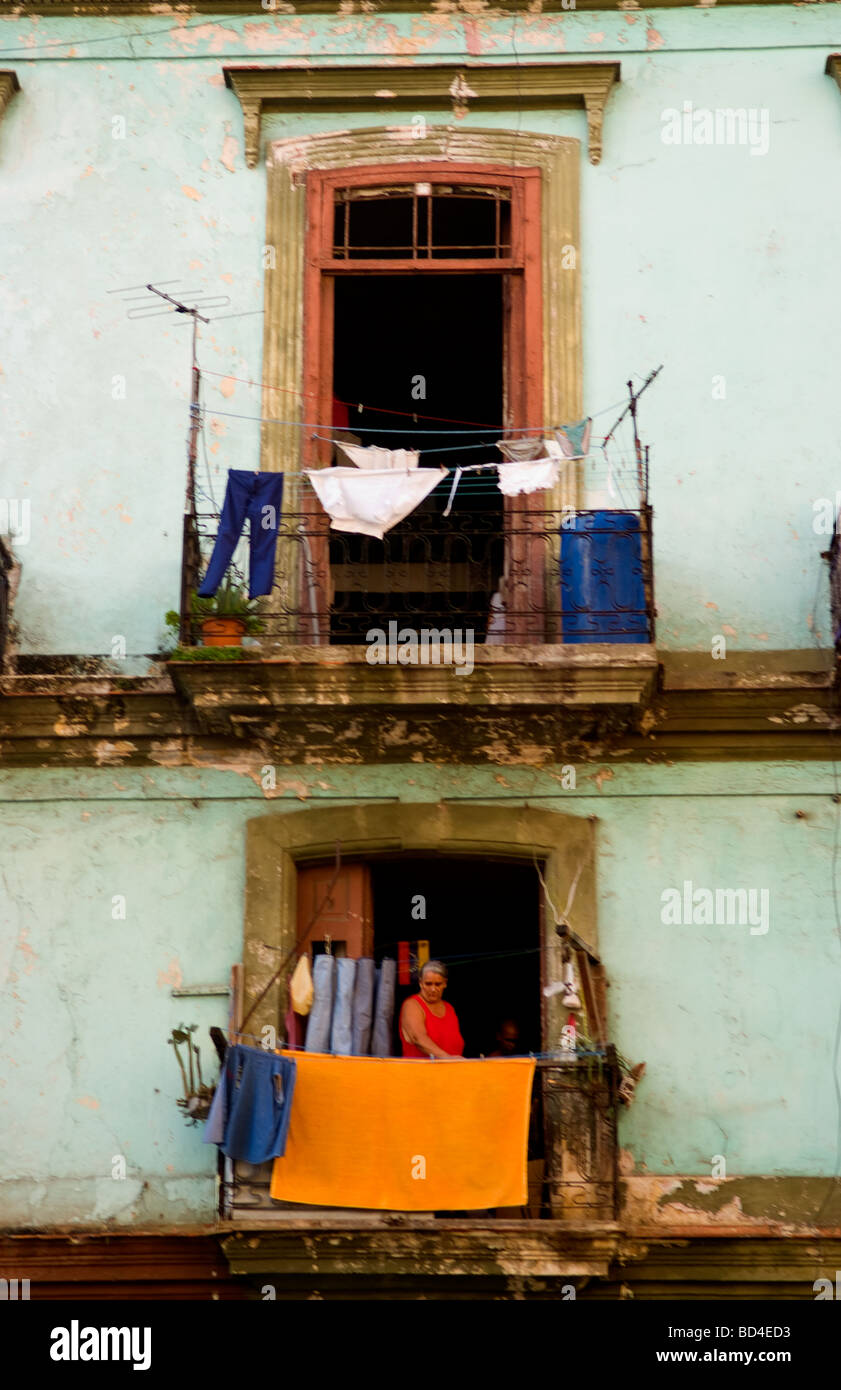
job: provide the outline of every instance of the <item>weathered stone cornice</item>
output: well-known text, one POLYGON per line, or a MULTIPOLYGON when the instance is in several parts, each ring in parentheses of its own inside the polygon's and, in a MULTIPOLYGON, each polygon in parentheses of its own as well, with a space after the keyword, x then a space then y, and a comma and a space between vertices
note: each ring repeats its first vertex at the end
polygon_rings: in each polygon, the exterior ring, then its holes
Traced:
MULTIPOLYGON (((339 1217, 314 1210, 303 1219, 253 1214, 238 1222, 132 1230, 116 1229, 103 1222, 89 1229, 13 1232, 0 1236, 0 1261, 19 1278, 29 1278, 45 1297, 95 1298, 104 1281, 125 1300, 154 1291, 155 1281, 182 1288, 192 1298, 244 1292, 243 1281, 270 1260, 295 1299, 308 1295, 326 1273, 326 1282, 370 1297, 395 1297, 394 1280, 385 1271, 398 1270, 403 1291, 434 1298, 439 1251, 448 1274, 455 1262, 463 1263, 462 1291, 509 1293, 558 1301, 562 1276, 539 1274, 541 1259, 551 1268, 589 1264, 598 1272, 577 1282, 578 1298, 699 1298, 699 1285, 711 1299, 815 1299, 814 1281, 823 1276, 834 1286, 836 1269, 841 1268, 841 1235, 826 1222, 818 1234, 769 1234, 760 1229, 635 1232, 628 1227, 552 1221, 472 1221, 469 1227, 444 1220, 405 1217, 390 1221, 339 1217), (247 1275, 231 1274, 246 1262, 252 1266, 247 1275), (605 1276, 603 1260, 613 1253, 605 1276), (275 1231, 266 1231, 267 1220, 274 1221, 275 1231)), ((817 1191, 828 1179, 808 1179, 817 1191)), ((446 1283, 437 1290, 437 1297, 448 1295, 446 1283)))
MULTIPOLYGON (((330 14, 365 17, 395 13, 427 13, 461 15, 473 18, 525 11, 536 12, 535 0, 489 0, 480 7, 476 0, 296 0, 275 0, 273 5, 260 10, 260 17, 330 14)), ((155 0, 0 0, 0 12, 18 15, 85 14, 148 14, 183 18, 195 13, 255 14, 255 0, 173 0, 168 4, 155 0)), ((751 4, 776 5, 791 4, 793 0, 655 0, 644 6, 636 0, 576 0, 574 8, 579 11, 674 9, 751 4)), ((539 8, 542 13, 569 13, 574 7, 566 0, 541 0, 539 8)))
POLYGON ((736 653, 719 663, 702 654, 660 654, 659 665, 650 647, 519 648, 485 648, 476 651, 476 670, 467 677, 450 668, 370 667, 359 648, 302 648, 272 661, 174 663, 161 676, 131 678, 24 675, 0 679, 0 768, 51 766, 209 766, 254 771, 262 762, 346 764, 417 761, 542 766, 555 762, 727 760, 836 759, 841 751, 841 723, 831 655, 816 652, 736 653))
POLYGON ((621 79, 619 62, 545 62, 533 63, 447 63, 350 65, 317 67, 312 65, 224 66, 225 82, 236 94, 243 108, 247 165, 254 168, 259 156, 261 122, 264 111, 319 109, 337 112, 354 109, 370 111, 445 109, 459 115, 475 110, 518 110, 580 106, 586 110, 589 134, 589 156, 592 164, 601 159, 603 110, 612 86, 621 79))
POLYGON ((363 647, 294 647, 282 656, 251 662, 171 662, 168 666, 177 687, 198 712, 250 706, 256 712, 291 706, 391 706, 399 708, 434 706, 478 707, 486 704, 498 707, 619 705, 641 710, 652 694, 658 667, 655 649, 648 645, 591 645, 585 646, 482 647, 475 650, 471 674, 454 665, 369 664, 363 647))
POLYGON ((437 1221, 433 1230, 427 1222, 401 1220, 394 1230, 359 1222, 355 1230, 335 1224, 320 1232, 314 1222, 294 1223, 297 1228, 276 1221, 274 1230, 237 1232, 220 1241, 232 1275, 260 1275, 285 1271, 303 1273, 317 1270, 321 1278, 340 1275, 394 1277, 491 1276, 511 1278, 605 1278, 619 1247, 619 1230, 616 1226, 548 1221, 476 1221, 472 1228, 444 1229, 448 1223, 437 1221))

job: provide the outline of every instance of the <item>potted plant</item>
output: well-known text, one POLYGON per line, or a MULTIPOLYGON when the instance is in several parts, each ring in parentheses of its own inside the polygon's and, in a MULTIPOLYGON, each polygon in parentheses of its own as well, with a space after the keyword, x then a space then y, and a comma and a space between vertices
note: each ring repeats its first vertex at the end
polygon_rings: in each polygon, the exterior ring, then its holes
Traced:
MULTIPOLYGON (((257 600, 248 600, 245 590, 227 578, 214 596, 202 597, 194 590, 191 596, 191 613, 198 621, 204 647, 237 647, 245 633, 253 635, 264 631, 264 625, 257 615, 257 600)), ((167 624, 177 632, 180 622, 180 616, 173 611, 166 616, 167 624)))

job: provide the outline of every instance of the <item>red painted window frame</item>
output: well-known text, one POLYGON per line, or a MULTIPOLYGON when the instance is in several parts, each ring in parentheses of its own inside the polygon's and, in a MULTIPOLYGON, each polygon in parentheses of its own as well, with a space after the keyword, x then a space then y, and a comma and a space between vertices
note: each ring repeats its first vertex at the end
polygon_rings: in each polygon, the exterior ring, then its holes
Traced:
MULTIPOLYGON (((334 287, 336 275, 441 274, 489 273, 503 275, 504 425, 511 431, 541 424, 543 417, 542 170, 530 167, 515 170, 499 164, 420 162, 309 171, 306 177, 306 231, 303 306, 303 375, 305 407, 313 420, 329 422, 333 416, 334 287), (505 258, 339 260, 332 257, 335 189, 385 186, 422 182, 436 184, 505 187, 511 192, 511 257, 505 258)), ((517 606, 533 604, 535 612, 543 608, 543 541, 530 541, 521 524, 507 539, 507 566, 522 577, 517 606)), ((311 561, 318 598, 318 628, 325 642, 329 631, 330 578, 327 540, 311 536, 311 561)), ((302 468, 320 468, 330 464, 332 446, 303 430, 302 468)), ((506 518, 515 506, 518 514, 542 509, 540 494, 503 500, 506 518)), ((302 511, 314 517, 321 514, 317 499, 310 493, 303 496, 302 511)), ((528 640, 528 634, 515 628, 508 633, 509 640, 528 640)))

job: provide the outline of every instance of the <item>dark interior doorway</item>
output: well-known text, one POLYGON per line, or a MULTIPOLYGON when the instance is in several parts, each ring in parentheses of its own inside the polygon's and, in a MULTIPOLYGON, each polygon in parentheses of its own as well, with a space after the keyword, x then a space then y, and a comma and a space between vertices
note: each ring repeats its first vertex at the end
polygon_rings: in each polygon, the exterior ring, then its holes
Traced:
MULTIPOLYGON (((495 445, 503 418, 503 276, 495 273, 378 275, 338 275, 335 282, 333 391, 339 418, 348 404, 347 427, 363 444, 421 450, 421 468, 497 461, 500 457, 495 445)), ((331 537, 330 556, 334 582, 331 627, 332 642, 363 642, 374 618, 395 619, 406 628, 472 626, 477 642, 485 639, 491 595, 497 590, 503 562, 502 501, 493 472, 463 477, 449 518, 443 517, 452 479, 445 478, 418 509, 379 540, 346 534, 331 537)))
MULTIPOLYGON (((397 958, 399 941, 428 940, 430 957, 440 959, 448 966, 449 984, 444 998, 454 1006, 465 1042, 465 1056, 488 1055, 496 1049, 496 1033, 504 1019, 514 1019, 519 1029, 518 1053, 540 1050, 540 898, 538 881, 533 867, 510 862, 429 856, 371 861, 375 957, 378 963, 386 956, 397 958), (413 916, 421 899, 425 918, 413 916)), ((398 987, 395 1009, 394 1056, 402 1055, 396 1026, 403 1000, 418 990, 415 974, 409 986, 398 987)))

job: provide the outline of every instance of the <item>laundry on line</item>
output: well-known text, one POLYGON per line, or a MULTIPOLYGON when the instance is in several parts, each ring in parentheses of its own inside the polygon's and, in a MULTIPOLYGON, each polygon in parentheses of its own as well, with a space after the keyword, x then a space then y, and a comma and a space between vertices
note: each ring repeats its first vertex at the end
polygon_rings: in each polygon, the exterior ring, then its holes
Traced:
POLYGON ((560 461, 552 458, 545 458, 531 462, 511 462, 499 465, 498 478, 498 485, 500 492, 507 496, 511 496, 543 490, 553 487, 557 483, 560 471, 560 461))
POLYGON ((406 449, 391 450, 380 446, 356 446, 337 440, 337 445, 351 460, 356 467, 375 471, 417 468, 421 451, 406 449))
POLYGON ((453 481, 443 516, 448 518, 463 473, 495 468, 499 490, 507 496, 546 490, 557 483, 562 462, 584 456, 589 446, 591 418, 555 430, 555 438, 529 437, 496 441, 506 461, 459 465, 454 470, 442 465, 436 470, 418 467, 420 451, 348 444, 336 440, 337 446, 356 467, 339 466, 305 471, 321 503, 330 516, 332 529, 383 538, 385 532, 401 521, 425 499, 443 477, 453 473, 453 481))
POLYGON ((445 468, 392 470, 346 468, 340 466, 305 472, 330 519, 331 527, 339 531, 356 533, 382 539, 385 533, 416 509, 446 474, 445 468))

